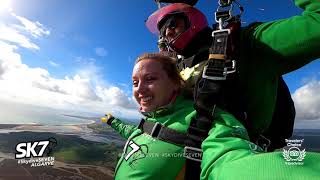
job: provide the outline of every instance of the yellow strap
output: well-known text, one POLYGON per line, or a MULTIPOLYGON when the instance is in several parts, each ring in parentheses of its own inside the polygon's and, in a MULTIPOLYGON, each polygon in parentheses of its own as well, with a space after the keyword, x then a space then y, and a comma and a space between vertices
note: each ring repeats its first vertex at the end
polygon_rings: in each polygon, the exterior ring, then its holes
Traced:
POLYGON ((218 59, 225 60, 226 58, 227 57, 223 54, 209 54, 209 59, 218 59))

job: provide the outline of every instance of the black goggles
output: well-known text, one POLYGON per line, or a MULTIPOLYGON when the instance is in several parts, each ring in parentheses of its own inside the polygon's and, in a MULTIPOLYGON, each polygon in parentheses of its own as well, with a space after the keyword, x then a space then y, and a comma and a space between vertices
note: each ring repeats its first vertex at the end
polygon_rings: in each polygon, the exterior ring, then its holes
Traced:
POLYGON ((166 30, 167 29, 175 29, 177 27, 177 23, 176 18, 172 16, 173 17, 168 18, 164 24, 162 26, 160 30, 160 34, 161 36, 165 36, 166 30))

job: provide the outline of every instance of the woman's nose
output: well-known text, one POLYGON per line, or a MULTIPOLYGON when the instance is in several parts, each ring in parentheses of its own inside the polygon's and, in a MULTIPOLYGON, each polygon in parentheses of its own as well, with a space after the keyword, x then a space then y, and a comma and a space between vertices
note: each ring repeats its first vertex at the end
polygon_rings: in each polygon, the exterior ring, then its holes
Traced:
POLYGON ((146 87, 145 83, 140 81, 137 87, 137 91, 138 93, 142 93, 146 91, 146 87))

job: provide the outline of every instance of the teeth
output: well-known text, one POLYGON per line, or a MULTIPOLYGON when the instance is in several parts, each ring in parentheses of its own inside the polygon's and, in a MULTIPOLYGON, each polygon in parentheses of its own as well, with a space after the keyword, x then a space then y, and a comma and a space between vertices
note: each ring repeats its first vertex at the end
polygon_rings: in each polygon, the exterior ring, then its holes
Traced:
POLYGON ((144 97, 140 99, 145 102, 146 102, 151 100, 152 98, 150 95, 149 97, 144 97))

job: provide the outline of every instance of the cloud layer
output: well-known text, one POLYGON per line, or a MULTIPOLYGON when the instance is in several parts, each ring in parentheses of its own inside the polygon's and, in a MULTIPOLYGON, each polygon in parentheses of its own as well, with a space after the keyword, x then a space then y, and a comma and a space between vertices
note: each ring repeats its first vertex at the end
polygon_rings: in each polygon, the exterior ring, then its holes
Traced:
MULTIPOLYGON (((6 24, 0 21, 0 101, 6 101, 15 102, 20 104, 41 106, 61 110, 68 110, 76 112, 100 113, 101 114, 107 111, 115 112, 129 118, 138 116, 136 104, 132 98, 120 88, 105 83, 100 75, 102 71, 100 67, 95 66, 96 60, 93 58, 84 58, 79 55, 75 60, 76 62, 84 65, 86 69, 80 69, 71 77, 66 76, 65 78, 61 79, 54 78, 47 69, 39 68, 32 68, 23 63, 23 58, 19 52, 21 48, 40 51, 40 48, 33 40, 49 36, 51 32, 44 25, 39 22, 34 22, 24 17, 19 16, 11 12, 11 16, 17 20, 18 24, 6 24)), ((313 80, 296 90, 292 96, 295 102, 297 114, 297 121, 307 120, 320 122, 320 81, 313 80)), ((95 54, 102 57, 107 56, 108 52, 102 47, 95 47, 95 54)), ((49 64, 57 68, 62 67, 57 63, 50 60, 49 64)))
MULTIPOLYGON (((24 48, 40 50, 40 47, 32 41, 41 37, 50 35, 50 31, 38 22, 33 22, 23 17, 18 16, 11 12, 11 16, 17 19, 19 24, 0 24, 0 101, 7 101, 29 105, 34 105, 56 109, 77 111, 103 114, 102 113, 109 111, 120 112, 128 117, 132 117, 137 116, 137 106, 129 96, 123 91, 120 88, 103 83, 99 84, 95 78, 98 77, 99 69, 94 65, 95 61, 91 57, 87 63, 89 69, 81 70, 72 77, 66 77, 62 79, 53 78, 46 69, 40 68, 32 68, 23 63, 23 58, 19 53, 19 48, 24 48)), ((98 55, 103 56, 107 53, 102 47, 96 51, 98 55)), ((49 64, 58 68, 60 65, 52 61, 49 64)), ((84 58, 78 58, 78 61, 84 63, 84 58)))
POLYGON ((314 80, 313 80, 296 90, 292 96, 295 103, 297 114, 297 119, 300 120, 319 120, 320 122, 320 81, 314 80))

